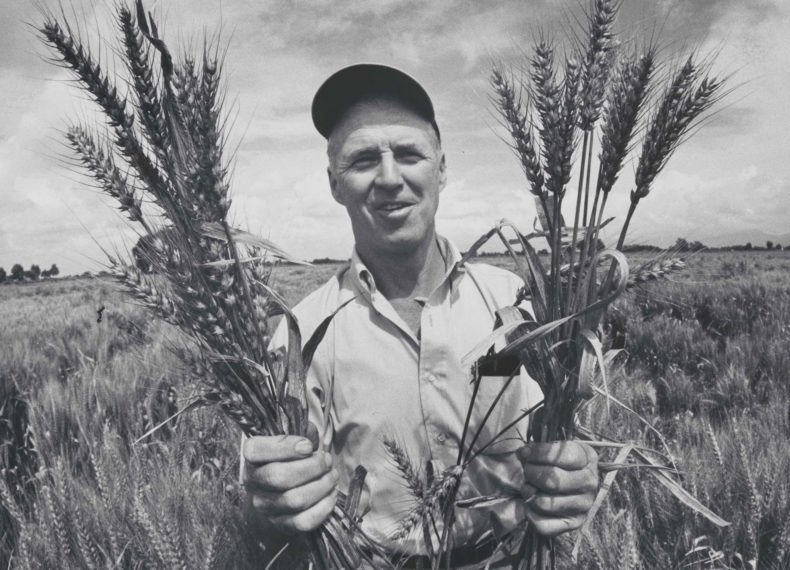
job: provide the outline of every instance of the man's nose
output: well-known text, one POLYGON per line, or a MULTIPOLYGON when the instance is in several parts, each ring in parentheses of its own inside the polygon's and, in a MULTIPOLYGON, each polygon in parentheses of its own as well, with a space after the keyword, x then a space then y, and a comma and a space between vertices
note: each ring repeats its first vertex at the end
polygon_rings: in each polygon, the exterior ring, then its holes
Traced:
POLYGON ((375 184, 383 189, 394 189, 399 188, 403 183, 400 168, 393 155, 389 153, 384 153, 381 157, 375 181, 375 184))

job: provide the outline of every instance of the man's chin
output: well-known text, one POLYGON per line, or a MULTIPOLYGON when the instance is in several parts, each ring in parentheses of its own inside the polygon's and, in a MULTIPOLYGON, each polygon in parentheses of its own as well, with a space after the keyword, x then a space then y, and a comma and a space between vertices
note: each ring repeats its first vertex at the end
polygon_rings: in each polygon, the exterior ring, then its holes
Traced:
POLYGON ((419 235, 421 236, 407 235, 394 235, 390 236, 386 236, 379 241, 378 248, 382 253, 401 256, 413 254, 419 251, 424 245, 432 240, 433 236, 419 235))

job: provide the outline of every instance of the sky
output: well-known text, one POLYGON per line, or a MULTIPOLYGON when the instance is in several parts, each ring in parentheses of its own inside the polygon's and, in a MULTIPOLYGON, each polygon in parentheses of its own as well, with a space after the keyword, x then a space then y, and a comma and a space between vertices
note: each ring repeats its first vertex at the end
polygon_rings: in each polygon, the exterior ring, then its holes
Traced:
MULTIPOLYGON (((336 69, 357 62, 380 62, 400 67, 417 78, 432 96, 446 152, 449 178, 438 212, 438 230, 464 249, 503 216, 514 221, 526 231, 533 226, 535 210, 518 163, 505 143, 490 100, 489 74, 494 61, 516 70, 523 68, 531 46, 541 34, 560 39, 575 26, 588 0, 301 0, 147 0, 172 50, 198 47, 204 34, 219 34, 226 48, 225 77, 233 149, 232 218, 235 224, 268 238, 304 259, 349 257, 353 241, 345 211, 331 199, 326 178, 325 142, 312 126, 309 109, 314 90, 336 69)), ((674 156, 638 208, 629 241, 667 245, 680 236, 705 242, 738 232, 758 230, 770 234, 790 233, 790 161, 788 156, 790 124, 790 40, 790 2, 782 0, 624 0, 617 27, 622 41, 659 36, 664 59, 670 64, 692 49, 717 56, 713 71, 728 76, 734 91, 719 105, 717 113, 674 156)), ((8 270, 15 263, 59 266, 63 274, 99 270, 106 259, 102 251, 132 247, 135 231, 106 197, 72 166, 62 136, 63 129, 77 119, 102 126, 68 73, 46 61, 50 54, 30 27, 42 21, 35 1, 0 0, 0 233, 0 265, 8 270)), ((114 0, 62 0, 68 18, 77 23, 110 70, 117 37, 112 19, 114 0)), ((610 213, 622 220, 628 204, 629 178, 637 166, 631 161, 610 198, 610 213)), ((39 5, 58 10, 57 2, 40 0, 39 5)))

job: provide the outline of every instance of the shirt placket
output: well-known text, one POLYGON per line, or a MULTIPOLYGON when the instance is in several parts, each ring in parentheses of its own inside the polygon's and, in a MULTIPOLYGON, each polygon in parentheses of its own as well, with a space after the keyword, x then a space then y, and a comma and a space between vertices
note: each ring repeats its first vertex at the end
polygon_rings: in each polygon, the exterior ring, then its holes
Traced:
POLYGON ((448 343, 451 336, 448 331, 447 304, 442 301, 449 291, 447 280, 425 303, 421 316, 421 326, 419 372, 420 389, 428 443, 433 459, 438 460, 445 469, 456 462, 458 448, 458 438, 450 424, 457 413, 458 392, 449 385, 453 371, 449 370, 449 362, 452 357, 451 348, 448 343))

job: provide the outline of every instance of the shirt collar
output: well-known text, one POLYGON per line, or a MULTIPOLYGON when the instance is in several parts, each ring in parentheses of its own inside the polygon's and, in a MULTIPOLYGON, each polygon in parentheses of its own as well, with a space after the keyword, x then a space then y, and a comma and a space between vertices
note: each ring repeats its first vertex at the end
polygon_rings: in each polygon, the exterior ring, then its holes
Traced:
MULTIPOLYGON (((436 238, 439 251, 445 262, 445 274, 442 284, 449 280, 451 288, 454 290, 457 279, 453 279, 456 274, 464 270, 460 263, 462 258, 461 254, 452 242, 446 238, 437 234, 436 238)), ((359 255, 356 247, 354 247, 352 253, 350 264, 351 274, 354 281, 362 292, 368 295, 372 296, 377 290, 374 278, 361 259, 359 255)))

